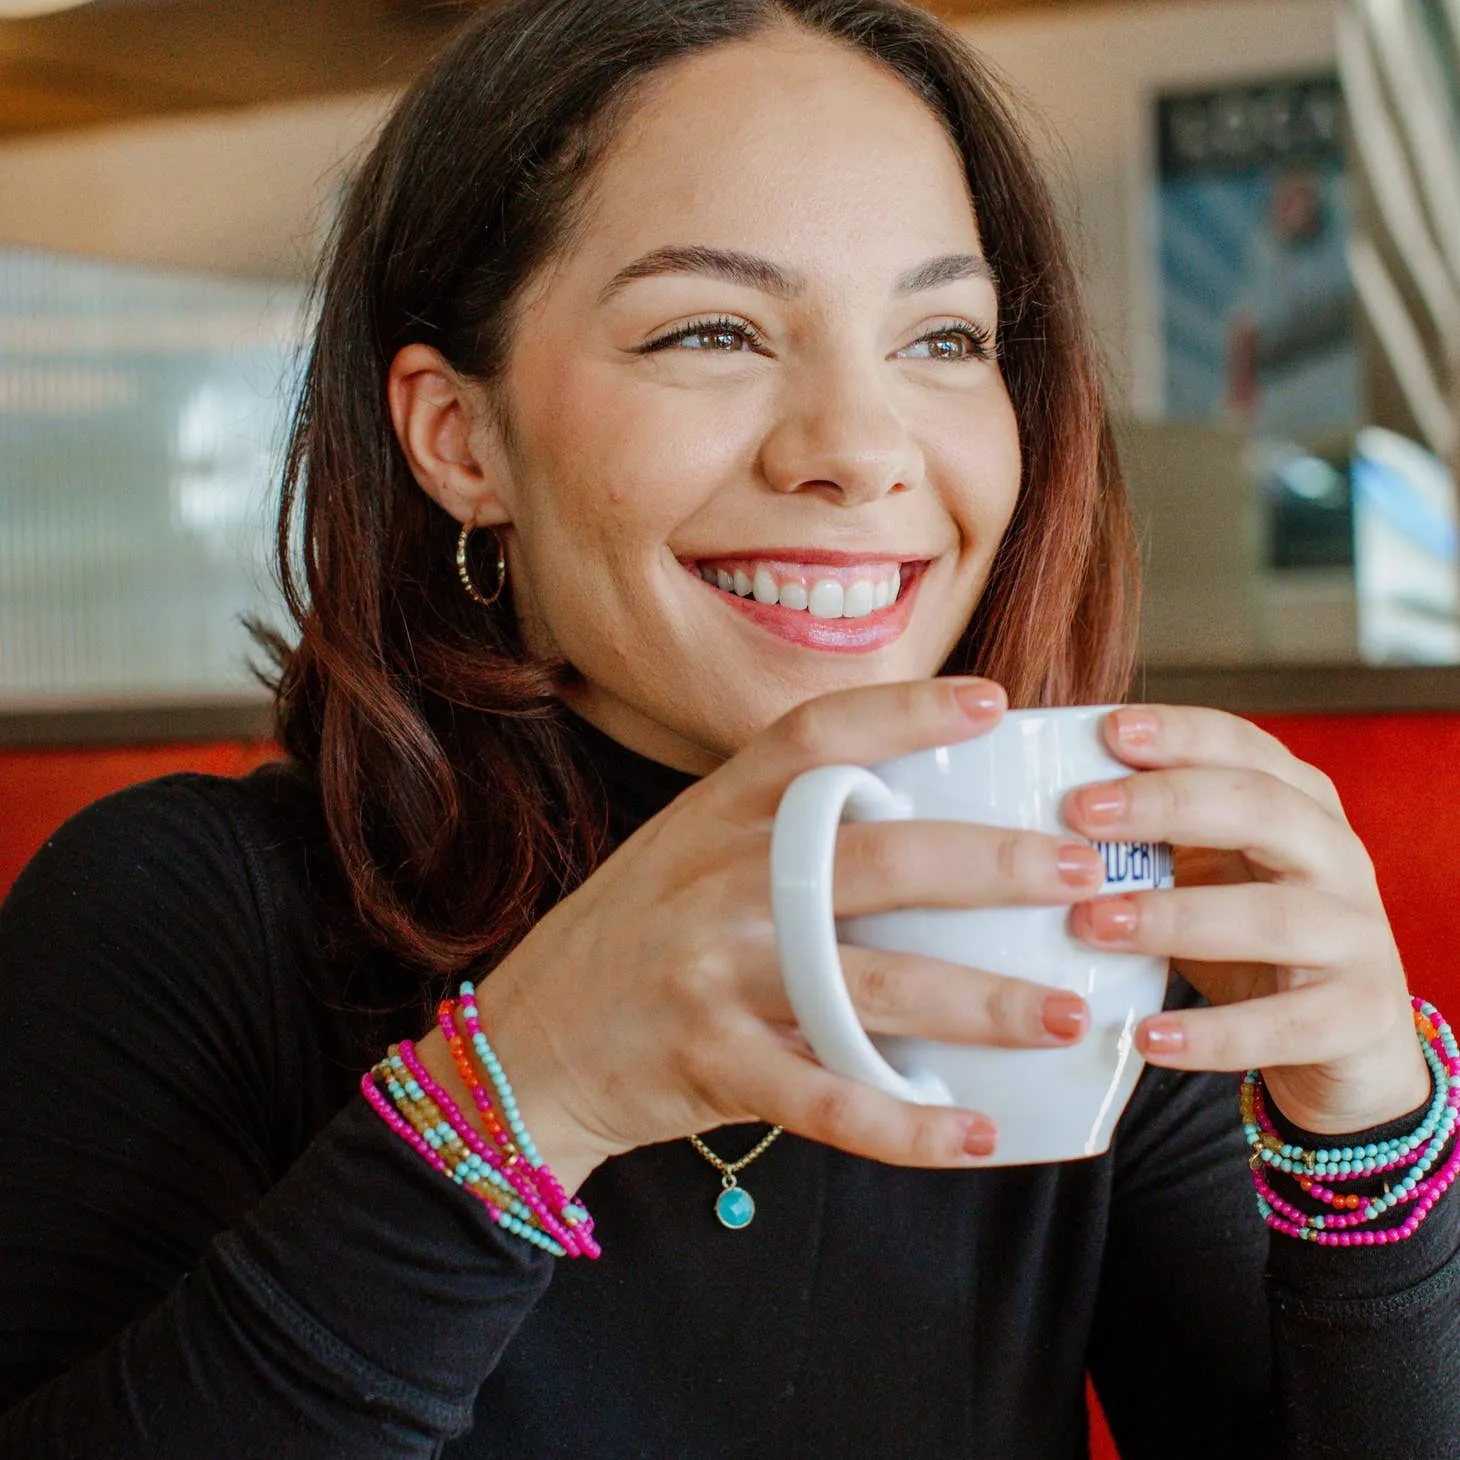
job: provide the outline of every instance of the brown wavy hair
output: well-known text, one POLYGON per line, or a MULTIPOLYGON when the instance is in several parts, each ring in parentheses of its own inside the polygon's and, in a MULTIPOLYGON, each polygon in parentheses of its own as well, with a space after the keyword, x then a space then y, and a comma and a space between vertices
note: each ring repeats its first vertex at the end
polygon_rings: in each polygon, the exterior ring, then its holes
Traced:
POLYGON ((1132 673, 1135 590, 1133 543, 1094 350, 1053 203, 999 84, 958 36, 924 11, 896 0, 502 0, 471 21, 405 95, 355 176, 316 284, 317 323, 288 447, 277 549, 297 642, 276 640, 278 737, 290 754, 317 774, 333 850, 348 886, 344 922, 431 984, 468 967, 491 967, 602 857, 604 812, 574 761, 559 692, 570 670, 526 655, 506 596, 487 614, 464 595, 453 570, 456 524, 416 486, 394 435, 384 392, 389 362, 405 344, 431 344, 463 375, 490 384, 509 356, 515 302, 576 223, 575 208, 645 78, 692 53, 790 23, 856 48, 902 79, 938 116, 961 154, 1000 295, 999 351, 1024 453, 1020 497, 981 601, 945 672, 980 672, 1004 684, 1014 705, 1101 702, 1121 697, 1132 673))

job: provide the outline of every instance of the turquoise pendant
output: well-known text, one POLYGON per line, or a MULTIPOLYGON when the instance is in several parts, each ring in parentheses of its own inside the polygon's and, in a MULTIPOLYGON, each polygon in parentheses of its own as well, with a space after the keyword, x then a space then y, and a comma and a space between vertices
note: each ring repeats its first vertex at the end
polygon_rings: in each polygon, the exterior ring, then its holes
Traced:
POLYGON ((755 1203, 749 1193, 740 1187, 733 1176, 725 1178, 724 1188, 715 1202, 715 1214, 723 1226, 731 1230, 741 1230, 751 1224, 755 1214, 755 1203))

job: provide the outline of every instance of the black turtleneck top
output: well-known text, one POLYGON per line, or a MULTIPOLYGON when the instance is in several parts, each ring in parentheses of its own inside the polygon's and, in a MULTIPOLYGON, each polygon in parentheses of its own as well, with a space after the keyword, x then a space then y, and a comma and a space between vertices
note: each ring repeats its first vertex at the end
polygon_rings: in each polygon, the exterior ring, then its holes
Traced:
MULTIPOLYGON (((1086 1454, 1085 1373, 1092 1372, 1125 1460, 1253 1456, 1452 1457, 1460 1452, 1460 1209, 1452 1192, 1408 1243, 1332 1251, 1269 1235, 1256 1214, 1236 1111, 1236 1080, 1146 1070, 1107 1156, 1052 1166, 955 1172, 892 1169, 787 1135, 742 1175, 758 1210, 746 1231, 726 1231, 712 1213, 719 1177, 684 1140, 608 1161, 582 1189, 605 1250, 601 1262, 554 1261, 492 1226, 479 1204, 429 1167, 370 1110, 357 1080, 388 1039, 421 1033, 419 1014, 386 1029, 351 1011, 350 974, 325 958, 310 882, 328 854, 309 777, 277 765, 238 781, 179 775, 119 794, 83 812, 45 845, 0 910, 0 1454, 6 1460, 490 1457, 988 1457, 992 1460, 1069 1460, 1086 1454)), ((689 780, 585 730, 619 839, 668 802, 689 780)), ((764 1132, 751 1127, 718 1131, 711 1144, 732 1160, 764 1132)))

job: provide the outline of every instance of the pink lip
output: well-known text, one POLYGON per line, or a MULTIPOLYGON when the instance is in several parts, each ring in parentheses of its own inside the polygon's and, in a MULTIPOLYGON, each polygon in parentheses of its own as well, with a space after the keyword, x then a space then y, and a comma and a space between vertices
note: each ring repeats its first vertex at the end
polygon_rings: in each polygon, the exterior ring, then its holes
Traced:
POLYGON ((887 647, 899 639, 909 624, 913 603, 930 560, 905 560, 793 549, 755 554, 756 561, 844 567, 877 563, 901 566, 903 583, 897 602, 863 617, 852 619, 818 619, 805 610, 793 610, 766 604, 722 590, 702 579, 698 570, 701 563, 716 564, 738 560, 717 557, 693 560, 684 565, 695 581, 727 605, 761 627, 791 643, 823 651, 847 653, 868 653, 887 647))

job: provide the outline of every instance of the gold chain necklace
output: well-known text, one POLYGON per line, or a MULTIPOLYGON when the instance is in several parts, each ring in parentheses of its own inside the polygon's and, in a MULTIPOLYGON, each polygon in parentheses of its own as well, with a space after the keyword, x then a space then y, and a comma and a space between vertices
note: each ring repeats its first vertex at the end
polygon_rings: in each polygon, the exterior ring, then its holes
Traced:
POLYGON ((737 1174, 767 1151, 783 1132, 783 1127, 775 1126, 746 1155, 734 1162, 727 1162, 718 1156, 697 1136, 691 1135, 688 1139, 697 1152, 722 1174, 722 1190, 714 1205, 715 1214, 722 1225, 731 1230, 742 1230, 750 1224, 755 1215, 755 1203, 749 1192, 738 1184, 737 1174))

